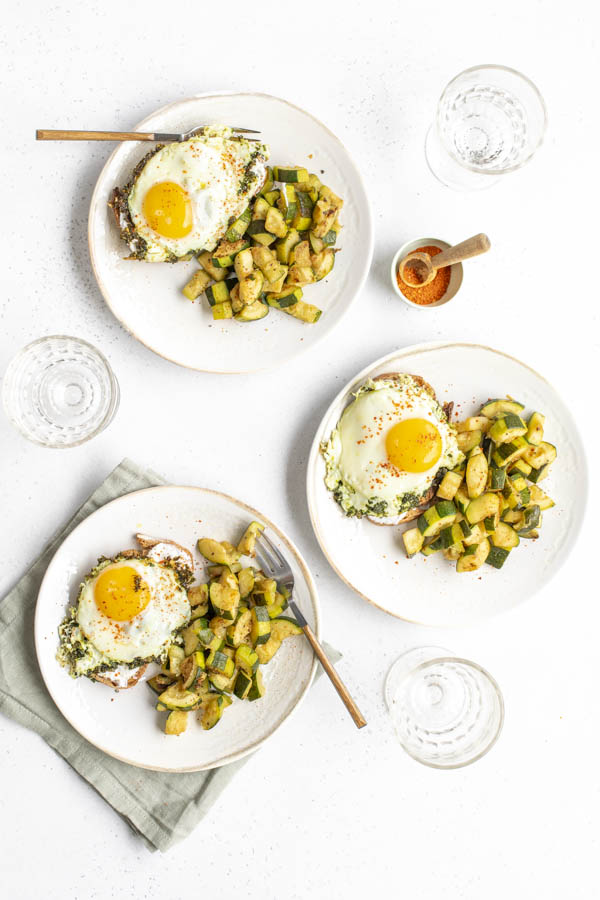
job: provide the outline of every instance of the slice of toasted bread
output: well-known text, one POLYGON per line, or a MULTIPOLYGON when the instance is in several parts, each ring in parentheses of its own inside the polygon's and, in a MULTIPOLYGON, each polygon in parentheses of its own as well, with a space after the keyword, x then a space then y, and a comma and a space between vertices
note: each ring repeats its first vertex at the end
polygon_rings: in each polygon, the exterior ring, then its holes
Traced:
POLYGON ((131 670, 131 674, 127 682, 123 683, 121 679, 112 676, 110 671, 95 674, 92 678, 96 681, 111 687, 117 690, 125 690, 135 686, 143 676, 147 668, 147 663, 138 668, 131 670))

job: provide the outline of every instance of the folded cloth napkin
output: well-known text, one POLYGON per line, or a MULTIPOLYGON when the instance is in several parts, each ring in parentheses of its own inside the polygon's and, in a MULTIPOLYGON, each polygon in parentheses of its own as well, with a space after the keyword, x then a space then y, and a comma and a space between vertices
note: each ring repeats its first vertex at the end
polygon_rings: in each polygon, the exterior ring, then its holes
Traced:
MULTIPOLYGON (((51 540, 38 559, 0 604, 0 710, 21 724, 35 731, 85 779, 89 782, 143 839, 150 849, 164 851, 189 834, 206 813, 247 758, 216 769, 194 773, 176 774, 155 772, 134 767, 108 756, 81 737, 62 716, 46 689, 37 664, 34 643, 34 611, 39 588, 46 569, 55 552, 67 535, 90 514, 113 499, 129 492, 167 483, 151 471, 142 470, 129 460, 124 460, 93 493, 70 520, 51 540)), ((339 660, 340 654, 328 647, 327 652, 332 661, 339 660)))

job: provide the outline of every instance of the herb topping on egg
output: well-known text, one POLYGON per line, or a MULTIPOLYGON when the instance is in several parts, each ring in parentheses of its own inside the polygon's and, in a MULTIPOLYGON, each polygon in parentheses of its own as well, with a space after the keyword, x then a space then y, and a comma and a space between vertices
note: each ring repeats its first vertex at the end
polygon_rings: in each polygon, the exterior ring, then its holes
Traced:
POLYGON ((123 669, 134 669, 150 661, 162 662, 175 633, 189 621, 190 607, 186 587, 190 571, 167 562, 158 562, 141 554, 122 554, 112 558, 102 558, 81 584, 76 602, 59 628, 60 644, 57 659, 74 677, 87 676, 123 669))
POLYGON ((423 380, 407 373, 387 378, 366 381, 355 393, 328 440, 322 443, 321 451, 326 463, 325 483, 347 516, 364 516, 388 517, 401 515, 418 506, 446 470, 460 464, 464 457, 457 444, 456 435, 442 407, 423 380))
POLYGON ((137 165, 128 184, 123 189, 115 188, 110 202, 123 238, 130 247, 132 258, 156 262, 176 262, 202 250, 212 250, 223 236, 230 222, 239 217, 264 183, 269 150, 266 145, 236 136, 226 126, 212 126, 186 142, 159 145, 137 165))

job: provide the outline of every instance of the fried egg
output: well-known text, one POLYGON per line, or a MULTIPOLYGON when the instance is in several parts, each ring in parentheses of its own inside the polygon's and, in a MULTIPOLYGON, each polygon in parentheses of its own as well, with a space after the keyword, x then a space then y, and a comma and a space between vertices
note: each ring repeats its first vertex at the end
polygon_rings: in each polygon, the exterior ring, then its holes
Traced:
POLYGON ((379 517, 396 516, 416 507, 431 487, 440 470, 452 468, 460 463, 464 457, 458 446, 455 432, 440 405, 424 384, 411 375, 398 375, 388 379, 370 380, 360 387, 343 413, 329 439, 320 447, 326 463, 325 482, 346 514, 350 516, 369 515, 379 517))
POLYGON ((145 661, 162 659, 175 632, 190 619, 190 605, 180 571, 174 565, 159 562, 140 553, 117 556, 113 559, 103 559, 85 578, 80 587, 76 605, 60 628, 61 646, 58 660, 68 666, 75 677, 115 669, 121 665, 138 666, 145 661))
POLYGON ((149 155, 136 169, 128 186, 122 190, 116 190, 111 203, 116 212, 122 235, 129 244, 134 256, 150 261, 175 261, 191 253, 214 249, 232 221, 242 213, 264 183, 269 152, 266 145, 231 136, 231 130, 224 127, 213 127, 187 141, 168 144, 149 155))

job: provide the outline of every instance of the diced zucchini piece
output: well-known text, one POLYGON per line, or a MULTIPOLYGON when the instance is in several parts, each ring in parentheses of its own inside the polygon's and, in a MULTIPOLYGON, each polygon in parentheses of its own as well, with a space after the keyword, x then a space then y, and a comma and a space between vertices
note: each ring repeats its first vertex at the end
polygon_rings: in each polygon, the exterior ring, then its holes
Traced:
MULTIPOLYGON (((339 228, 340 228, 339 223, 335 222, 331 229, 321 238, 320 238, 325 246, 331 246, 335 245, 339 228)), ((310 233, 313 234, 313 232, 310 233)))
MULTIPOLYGON (((198 664, 196 658, 196 653, 194 653, 187 655, 181 665, 181 676, 183 689, 187 690, 191 688, 196 681, 198 670, 198 664)), ((204 659, 203 654, 199 654, 204 659)))
POLYGON ((463 543, 459 543, 445 549, 443 552, 444 557, 449 560, 454 561, 458 560, 464 551, 464 547, 463 543))
POLYGON ((285 264, 289 263, 290 254, 293 248, 302 240, 296 229, 290 228, 286 236, 281 240, 277 241, 275 246, 277 258, 280 263, 285 264))
POLYGON ((488 484, 487 483, 488 490, 495 491, 500 491, 504 488, 506 480, 506 468, 502 468, 495 466, 491 466, 489 469, 488 484))
POLYGON ((273 176, 275 181, 292 183, 303 182, 307 182, 309 177, 307 169, 300 167, 287 167, 275 166, 273 169, 273 176))
POLYGON ((538 445, 542 442, 544 433, 545 416, 539 412, 535 412, 529 417, 527 428, 527 439, 531 445, 538 445))
POLYGON ((247 230, 246 235, 252 237, 254 241, 263 245, 268 246, 276 240, 275 235, 270 233, 266 230, 264 218, 257 220, 253 220, 247 230))
POLYGON ((273 167, 267 166, 266 178, 262 188, 259 193, 264 196, 267 193, 273 190, 274 182, 273 171, 273 167))
POLYGON ((519 533, 525 532, 525 533, 529 532, 540 525, 541 521, 541 510, 539 505, 535 505, 528 507, 522 511, 522 516, 519 522, 518 529, 519 533))
POLYGON ((439 547, 443 550, 462 542, 465 536, 468 536, 472 531, 466 522, 462 522, 451 525, 441 530, 435 542, 435 543, 439 542, 439 547), (461 526, 465 525, 467 529, 466 535, 461 526))
POLYGON ((530 446, 525 438, 521 436, 509 443, 497 445, 492 455, 492 459, 495 465, 499 467, 508 467, 518 459, 524 456, 527 450, 530 446))
POLYGON ((257 300, 252 303, 244 306, 242 308, 235 316, 237 320, 246 322, 259 320, 263 318, 269 313, 269 306, 260 300, 257 300))
POLYGON ((217 282, 206 289, 206 296, 210 306, 213 307, 217 304, 230 300, 230 291, 226 281, 220 281, 222 282, 217 282))
POLYGON ((241 668, 237 675, 233 690, 234 694, 240 699, 246 699, 252 685, 252 673, 248 674, 243 670, 241 668))
POLYGON ((468 453, 472 449, 480 444, 483 436, 482 430, 475 430, 473 431, 462 432, 457 434, 457 441, 459 449, 464 453, 468 453))
POLYGON ((186 731, 188 714, 185 710, 172 710, 169 714, 166 720, 164 730, 166 735, 179 735, 186 731))
POLYGON ((285 223, 290 224, 293 220, 297 211, 297 205, 296 192, 294 186, 291 184, 284 184, 277 202, 278 207, 284 215, 285 223))
POLYGON ((233 309, 230 301, 225 301, 211 307, 213 318, 215 320, 229 319, 233 317, 233 309))
POLYGON ((222 618, 231 621, 235 621, 240 601, 239 590, 235 587, 226 586, 218 582, 213 582, 210 586, 210 601, 217 615, 222 618))
POLYGON ((179 676, 180 672, 180 667, 185 657, 185 652, 183 648, 172 643, 167 650, 167 658, 163 667, 165 672, 173 676, 179 676))
POLYGON ((271 635, 267 642, 256 646, 256 651, 258 660, 261 666, 268 664, 281 647, 281 640, 278 639, 271 635))
POLYGON ((240 299, 244 305, 250 305, 259 299, 264 283, 264 276, 259 270, 253 270, 249 275, 239 282, 239 295, 240 299))
POLYGON ((312 304, 306 303, 299 299, 295 304, 287 306, 279 305, 279 302, 274 300, 273 295, 267 295, 267 301, 270 306, 274 306, 291 316, 310 324, 316 323, 321 316, 322 312, 319 308, 312 304))
POLYGON ((199 269, 188 282, 183 289, 183 294, 192 301, 198 298, 206 289, 212 280, 210 275, 202 269, 199 269))
POLYGON ((509 555, 510 551, 511 550, 495 545, 491 546, 485 562, 497 569, 501 569, 509 555))
POLYGON ((418 527, 414 527, 407 530, 402 533, 402 538, 407 556, 410 557, 420 551, 423 545, 424 539, 418 527))
POLYGON ((259 196, 255 200, 252 211, 252 220, 264 220, 270 208, 270 205, 264 197, 259 196))
POLYGON ((486 518, 490 516, 497 516, 499 513, 499 500, 496 494, 487 492, 472 500, 467 507, 465 515, 469 524, 475 524, 481 522, 486 518))
POLYGON ((252 253, 250 248, 246 248, 237 254, 234 261, 234 266, 237 277, 240 281, 252 273, 253 267, 253 260, 252 253))
POLYGON ((511 466, 510 470, 511 474, 515 472, 519 472, 527 478, 531 475, 532 467, 526 463, 523 459, 519 459, 511 466))
POLYGON ((440 501, 425 511, 417 520, 417 526, 424 538, 432 537, 438 534, 442 529, 453 523, 457 513, 457 509, 451 501, 440 501))
POLYGON ((539 532, 535 529, 531 530, 533 531, 525 532, 521 532, 519 536, 525 539, 537 539, 539 536, 539 532))
POLYGON ((280 617, 289 604, 288 603, 287 599, 277 592, 273 603, 268 604, 267 609, 269 616, 272 620, 280 617))
POLYGON ((498 516, 487 516, 483 521, 483 525, 486 535, 491 535, 494 533, 498 520, 498 516))
POLYGON ((251 641, 253 646, 260 644, 266 643, 270 636, 271 632, 271 621, 267 609, 263 606, 256 606, 251 611, 252 622, 251 641))
POLYGON ((208 584, 201 584, 188 588, 187 592, 190 605, 195 609, 200 609, 200 614, 203 615, 207 612, 208 606, 208 584))
POLYGON ((319 281, 323 279, 332 271, 335 260, 335 252, 329 248, 327 248, 317 254, 313 253, 310 258, 316 281, 319 281))
MULTIPOLYGON (((490 544, 486 537, 479 543, 466 546, 463 555, 457 560, 456 571, 459 573, 475 571, 480 568, 487 559, 490 549, 490 544)), ((481 497, 472 502, 476 503, 483 499, 481 497)))
POLYGON ((284 238, 288 231, 288 227, 280 210, 272 206, 271 206, 265 218, 265 229, 279 238, 284 238))
POLYGON ((438 497, 448 500, 453 500, 462 483, 462 476, 456 472, 448 471, 445 474, 436 492, 438 497))
POLYGON ((166 709, 173 710, 190 710, 195 708, 201 701, 201 697, 197 692, 184 690, 179 682, 171 685, 159 696, 158 700, 166 709))
POLYGON ((474 431, 478 430, 486 434, 492 422, 486 416, 480 415, 474 417, 470 417, 456 424, 456 428, 459 433, 467 431, 474 431))
POLYGON ((311 266, 300 266, 294 263, 289 268, 287 279, 287 284, 304 286, 315 282, 315 276, 311 266))
POLYGON ((294 248, 290 258, 290 263, 294 263, 301 267, 311 267, 311 262, 310 245, 308 240, 301 240, 294 248))
POLYGON ((220 651, 212 651, 208 656, 206 660, 206 665, 209 670, 224 676, 228 679, 232 677, 235 667, 234 660, 224 653, 220 651))
POLYGON ((469 498, 473 499, 481 495, 484 491, 487 483, 488 471, 488 466, 486 458, 482 451, 478 453, 473 452, 467 461, 465 477, 469 498))
POLYGON ((225 280, 228 274, 227 270, 213 265, 212 260, 212 253, 208 251, 205 251, 198 256, 198 260, 203 269, 208 273, 213 280, 217 281, 221 281, 225 280))
POLYGON ((198 549, 202 556, 214 564, 218 565, 229 566, 233 561, 223 544, 209 538, 200 538, 197 543, 198 549))
POLYGON ((517 533, 510 525, 505 522, 498 522, 491 538, 491 542, 493 546, 510 550, 519 545, 519 537, 517 533))
POLYGON ((174 676, 163 674, 165 673, 160 673, 147 681, 147 683, 151 690, 158 695, 162 694, 165 689, 171 684, 173 684, 174 676))
POLYGON ((545 510, 554 506, 555 502, 542 490, 534 484, 529 486, 530 496, 530 500, 531 504, 539 506, 541 510, 545 510))
POLYGON ((312 225, 312 212, 314 204, 311 199, 308 193, 296 189, 297 212, 292 221, 292 226, 300 232, 306 231, 312 225))
POLYGON ((516 438, 527 434, 527 426, 520 416, 511 413, 507 413, 495 420, 489 430, 489 437, 497 444, 503 444, 511 442, 516 438))
POLYGON ((282 616, 272 621, 271 626, 271 634, 278 640, 282 641, 292 637, 297 636, 303 633, 303 631, 299 624, 292 618, 282 616))
POLYGON ((231 699, 223 694, 216 694, 206 701, 203 705, 203 712, 201 720, 201 725, 204 730, 209 730, 217 725, 225 708, 231 704, 231 699))
POLYGON ((274 206, 276 203, 280 195, 280 191, 278 189, 274 189, 263 194, 264 198, 270 206, 274 206))
POLYGON ((441 549, 441 545, 436 541, 431 542, 433 543, 425 544, 421 549, 421 554, 425 556, 429 556, 434 554, 441 549))
POLYGON ((199 631, 204 629, 197 629, 189 625, 187 628, 183 630, 182 635, 184 642, 184 652, 186 657, 191 655, 200 645, 199 636, 198 638, 199 631))
POLYGON ((469 546, 479 543, 486 538, 486 531, 484 525, 481 523, 477 523, 472 526, 470 535, 464 537, 462 542, 465 546, 469 546))
POLYGON ((543 480, 543 479, 547 477, 550 471, 550 464, 547 464, 538 469, 532 469, 528 477, 530 481, 536 484, 543 480))
POLYGON ((271 282, 275 282, 280 279, 283 267, 276 259, 274 253, 267 248, 262 246, 252 247, 252 255, 254 263, 261 271, 269 285, 264 286, 267 291, 271 282))
POLYGON ((227 637, 228 641, 233 647, 237 647, 243 644, 247 644, 251 641, 252 623, 252 614, 250 609, 244 609, 239 614, 235 624, 229 627, 227 631, 227 637))
POLYGON ((269 293, 273 293, 274 294, 282 292, 286 283, 286 279, 289 271, 289 267, 281 263, 279 267, 280 275, 279 279, 269 283, 266 287, 269 293))
POLYGON ((232 243, 241 239, 244 235, 252 219, 252 212, 249 206, 247 207, 237 220, 235 220, 229 227, 225 234, 225 240, 232 243))
POLYGON ((319 254, 326 247, 324 240, 315 236, 313 232, 309 232, 309 241, 311 249, 314 254, 319 254))
POLYGON ((261 672, 258 670, 253 674, 252 681, 252 685, 248 693, 247 698, 250 701, 254 701, 260 699, 264 696, 265 690, 261 672))
POLYGON ((470 500, 466 487, 466 485, 461 484, 461 485, 456 492, 453 501, 460 512, 464 515, 468 506, 469 506, 470 500))
POLYGON ((267 293, 266 298, 269 305, 282 310, 297 303, 302 299, 303 293, 300 287, 291 286, 280 292, 267 293))
POLYGON ((489 401, 481 407, 480 414, 490 418, 495 418, 506 413, 520 414, 524 409, 524 405, 511 399, 495 399, 489 401))
POLYGON ((241 555, 250 556, 255 556, 255 545, 257 537, 264 531, 264 524, 253 520, 249 525, 237 546, 237 549, 241 555))
POLYGON ((556 459, 557 453, 555 446, 542 440, 538 446, 532 445, 528 447, 523 455, 523 460, 534 468, 538 469, 545 465, 550 464, 556 459))
POLYGON ((241 598, 244 599, 250 595, 254 589, 255 579, 254 569, 251 567, 246 567, 241 570, 238 575, 238 585, 241 598))
POLYGON ((235 652, 235 664, 241 669, 247 671, 251 675, 258 667, 259 662, 257 652, 250 646, 246 644, 239 645, 235 652))
POLYGON ((215 615, 210 621, 209 626, 211 631, 219 638, 224 639, 226 635, 226 631, 231 621, 219 615, 215 615))

